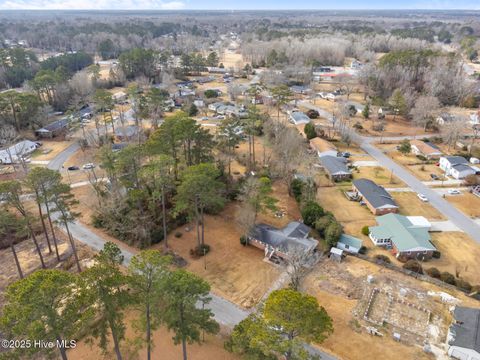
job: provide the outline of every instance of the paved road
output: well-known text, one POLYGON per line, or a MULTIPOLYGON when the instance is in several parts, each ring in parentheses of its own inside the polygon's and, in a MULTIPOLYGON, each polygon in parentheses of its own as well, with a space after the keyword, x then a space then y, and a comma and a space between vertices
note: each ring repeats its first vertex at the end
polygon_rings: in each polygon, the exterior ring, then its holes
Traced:
MULTIPOLYGON (((480 228, 479 224, 471 219, 445 200, 442 196, 419 180, 406 169, 402 166, 398 164, 376 147, 373 142, 378 138, 364 136, 357 134, 352 138, 362 149, 380 163, 384 167, 391 171, 411 188, 415 192, 424 194, 429 200, 430 204, 434 207, 456 226, 466 233, 480 244, 480 228)), ((301 102, 301 105, 310 109, 317 110, 321 116, 331 121, 332 119, 332 114, 325 110, 307 102, 301 102)), ((385 140, 396 140, 409 139, 414 138, 411 136, 405 136, 401 137, 390 137, 382 138, 385 140)))
POLYGON ((76 151, 80 149, 80 146, 78 142, 74 142, 57 155, 57 156, 48 163, 47 168, 52 170, 56 170, 59 171, 63 165, 66 160, 73 155, 76 151))

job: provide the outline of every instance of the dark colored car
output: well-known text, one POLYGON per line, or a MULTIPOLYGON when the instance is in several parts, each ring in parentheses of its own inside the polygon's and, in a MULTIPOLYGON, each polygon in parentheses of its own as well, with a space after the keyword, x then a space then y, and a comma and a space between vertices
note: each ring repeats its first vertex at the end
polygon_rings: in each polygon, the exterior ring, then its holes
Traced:
POLYGON ((430 174, 430 176, 433 180, 437 180, 440 178, 435 174, 430 174))
POLYGON ((77 166, 71 166, 67 168, 67 170, 72 171, 73 171, 79 170, 79 167, 77 166))
POLYGON ((306 111, 306 115, 311 119, 317 119, 319 116, 319 112, 313 109, 306 111))

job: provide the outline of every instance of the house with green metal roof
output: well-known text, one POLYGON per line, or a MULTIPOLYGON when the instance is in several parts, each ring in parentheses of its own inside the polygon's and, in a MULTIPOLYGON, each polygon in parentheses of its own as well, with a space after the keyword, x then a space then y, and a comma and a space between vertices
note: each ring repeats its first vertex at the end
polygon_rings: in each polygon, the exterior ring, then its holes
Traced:
POLYGON ((339 239, 336 246, 338 248, 351 253, 357 254, 362 246, 362 241, 359 239, 355 237, 346 234, 342 234, 339 239))
POLYGON ((400 260, 404 261, 409 259, 426 260, 431 258, 436 249, 431 242, 428 225, 410 221, 408 217, 402 215, 390 213, 385 215, 376 217, 377 226, 369 227, 369 237, 376 246, 382 246, 391 249, 392 253, 400 260))

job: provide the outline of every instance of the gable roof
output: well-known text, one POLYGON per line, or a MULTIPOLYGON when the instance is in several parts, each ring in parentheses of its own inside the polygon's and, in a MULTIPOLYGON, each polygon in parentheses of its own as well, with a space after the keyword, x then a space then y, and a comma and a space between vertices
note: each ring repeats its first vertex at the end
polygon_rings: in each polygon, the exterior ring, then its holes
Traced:
POLYGON ((345 158, 328 155, 325 155, 320 157, 320 161, 323 167, 332 175, 352 174, 351 173, 351 171, 347 168, 346 164, 347 160, 345 158))
POLYGON ((36 132, 40 133, 44 133, 53 132, 67 127, 70 121, 71 120, 67 117, 63 117, 65 118, 60 119, 49 124, 40 129, 36 130, 36 132))
POLYGON ((291 115, 292 121, 296 124, 305 124, 310 122, 310 118, 302 112, 298 111, 294 111, 296 112, 292 112, 291 115))
POLYGON ((290 222, 284 229, 278 229, 266 224, 257 224, 252 231, 252 237, 263 243, 287 254, 292 247, 301 247, 305 252, 309 252, 317 246, 318 242, 317 240, 308 237, 310 230, 310 228, 304 224, 299 222, 290 222))
POLYGON ((444 158, 453 166, 460 164, 468 164, 468 162, 464 157, 460 156, 445 156, 444 158))
POLYGON ((349 246, 352 247, 359 249, 362 247, 362 241, 359 239, 350 235, 344 234, 343 233, 338 241, 338 242, 349 246))
POLYGON ((424 227, 419 227, 411 223, 407 217, 402 215, 389 213, 385 215, 376 217, 376 220, 379 226, 371 227, 369 229, 373 237, 384 239, 390 239, 397 249, 401 252, 413 250, 436 250, 436 248, 431 244, 428 229, 424 227))
POLYGON ((460 172, 467 171, 473 171, 471 172, 475 173, 475 171, 471 166, 461 163, 463 164, 459 164, 451 165, 453 166, 451 167, 460 172))
POLYGON ((358 191, 366 201, 367 201, 375 208, 379 208, 387 206, 390 207, 398 207, 398 206, 391 196, 383 187, 378 185, 371 180, 362 178, 362 179, 353 180, 353 184, 358 191))
POLYGON ((441 150, 434 144, 430 142, 426 142, 418 140, 411 140, 411 145, 416 147, 422 154, 429 155, 437 155, 442 154, 441 150))
POLYGON ((334 144, 324 139, 319 137, 316 137, 310 140, 310 146, 315 150, 320 153, 327 151, 331 151, 333 150, 337 151, 337 149, 334 144))
POLYGON ((451 345, 475 350, 480 353, 480 309, 469 308, 465 307, 455 306, 454 315, 455 322, 450 327, 450 331, 453 336, 453 340, 449 342, 451 345))

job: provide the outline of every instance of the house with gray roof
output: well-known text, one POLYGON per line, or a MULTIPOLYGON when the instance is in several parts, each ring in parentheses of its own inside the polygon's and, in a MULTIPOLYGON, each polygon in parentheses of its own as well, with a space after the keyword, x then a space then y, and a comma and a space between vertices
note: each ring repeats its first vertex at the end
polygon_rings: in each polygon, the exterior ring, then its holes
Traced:
POLYGON ((466 158, 459 156, 445 156, 440 158, 439 167, 444 170, 445 174, 451 176, 456 179, 462 179, 468 176, 476 173, 476 170, 470 166, 466 158))
POLYGON ((455 359, 466 360, 480 360, 480 309, 471 308, 456 306, 453 312, 453 322, 449 329, 447 337, 447 342, 449 346, 448 355, 455 359))
POLYGON ((352 189, 356 194, 366 205, 374 215, 381 215, 389 213, 397 213, 399 208, 395 201, 394 201, 392 197, 383 187, 378 185, 373 181, 368 179, 362 178, 353 181, 352 185, 352 189))
POLYGON ((429 232, 429 227, 417 222, 410 221, 408 217, 402 215, 390 213, 385 215, 376 217, 377 226, 369 227, 369 237, 375 245, 385 247, 391 249, 392 253, 400 260, 405 261, 409 259, 426 260, 431 258, 436 249, 431 242, 431 238, 429 232))
POLYGON ((318 244, 318 241, 308 236, 311 230, 309 227, 302 223, 294 221, 289 223, 287 226, 282 229, 278 229, 272 226, 265 224, 256 224, 249 237, 249 243, 265 251, 265 256, 268 260, 274 256, 284 259, 288 259, 289 253, 295 249, 299 249, 306 253, 313 253, 318 244))
POLYGON ((340 157, 329 155, 324 155, 319 158, 321 164, 323 168, 328 174, 329 178, 334 181, 340 181, 348 179, 352 177, 351 171, 347 168, 347 159, 340 157))

